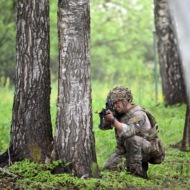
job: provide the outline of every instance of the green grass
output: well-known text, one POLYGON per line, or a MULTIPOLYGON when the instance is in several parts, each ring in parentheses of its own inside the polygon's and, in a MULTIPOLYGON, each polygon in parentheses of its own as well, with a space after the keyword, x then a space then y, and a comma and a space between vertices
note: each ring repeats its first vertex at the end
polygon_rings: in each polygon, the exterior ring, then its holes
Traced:
MULTIPOLYGON (((37 183, 42 189, 43 183, 54 186, 62 184, 64 186, 68 184, 80 187, 79 189, 93 189, 99 185, 99 189, 109 189, 110 185, 114 189, 121 189, 127 186, 145 187, 148 189, 170 189, 179 190, 188 189, 190 185, 190 181, 189 177, 190 173, 190 152, 183 152, 177 149, 171 147, 182 140, 184 125, 186 108, 185 104, 165 107, 162 98, 161 92, 159 89, 158 100, 155 100, 154 90, 154 86, 147 83, 144 84, 144 88, 139 86, 139 83, 133 83, 133 85, 129 87, 132 91, 134 95, 134 102, 148 109, 155 117, 159 126, 159 135, 165 145, 166 151, 166 157, 164 162, 159 165, 150 165, 148 172, 150 179, 149 181, 134 177, 124 172, 119 173, 115 172, 101 172, 103 179, 91 179, 87 180, 78 179, 71 175, 53 175, 47 170, 43 171, 42 166, 33 164, 31 165, 26 161, 14 164, 9 170, 18 174, 18 170, 22 170, 21 174, 24 176, 26 175, 25 180, 18 180, 17 182, 30 189, 28 184, 35 187, 37 183), (29 169, 27 170, 28 167, 38 168, 40 175, 35 172, 35 170, 29 169), (16 169, 13 167, 19 167, 16 169)), ((114 130, 102 131, 98 129, 99 121, 99 116, 94 111, 100 110, 104 107, 107 94, 109 90, 118 84, 114 84, 107 83, 103 84, 93 81, 92 84, 92 101, 93 123, 93 127, 96 143, 96 149, 98 164, 101 169, 108 158, 114 153, 115 145, 114 130)), ((11 121, 13 97, 14 89, 6 87, 0 87, 0 94, 0 154, 8 148, 11 121)), ((51 114, 53 129, 55 128, 57 92, 57 83, 52 83, 51 106, 51 114)), ((123 84, 127 83, 123 80, 123 84)), ((45 185, 43 189, 47 189, 45 185)))
POLYGON ((4 87, 5 88, 0 88, 0 123, 0 155, 8 146, 8 145, 10 138, 10 130, 11 122, 12 112, 13 94, 14 93, 12 88, 4 87))

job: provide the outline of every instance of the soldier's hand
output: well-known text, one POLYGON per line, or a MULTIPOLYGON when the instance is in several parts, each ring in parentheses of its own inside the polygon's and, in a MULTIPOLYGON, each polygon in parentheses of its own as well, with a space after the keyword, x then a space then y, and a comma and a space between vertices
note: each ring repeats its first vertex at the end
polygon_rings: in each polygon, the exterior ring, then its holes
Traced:
POLYGON ((109 122, 114 118, 113 114, 109 109, 107 112, 108 114, 104 116, 104 119, 109 122))

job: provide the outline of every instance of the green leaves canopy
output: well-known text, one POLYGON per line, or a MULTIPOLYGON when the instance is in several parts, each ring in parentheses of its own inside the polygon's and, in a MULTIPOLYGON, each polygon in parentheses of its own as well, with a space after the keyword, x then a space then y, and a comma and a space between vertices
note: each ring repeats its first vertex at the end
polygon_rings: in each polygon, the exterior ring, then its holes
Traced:
MULTIPOLYGON (((147 0, 139 1, 141 0, 90 0, 91 20, 91 75, 93 80, 106 80, 105 81, 112 79, 115 81, 134 79, 138 75, 146 77, 150 70, 146 70, 147 66, 153 67, 153 35, 152 33, 154 29, 153 16, 153 6, 151 1, 147 0)), ((0 58, 1 76, 10 77, 14 76, 14 72, 16 63, 15 40, 16 35, 15 26, 16 18, 14 1, 10 2, 4 0, 0 4, 1 15, 0 24, 0 46, 1 56, 0 58)), ((50 38, 51 42, 50 45, 51 69, 55 75, 58 73, 58 47, 57 43, 58 39, 57 30, 57 7, 58 1, 50 0, 50 38)))
POLYGON ((114 0, 110 1, 96 0, 91 0, 91 53, 92 75, 92 79, 100 80, 108 78, 112 78, 117 81, 127 76, 130 78, 136 77, 138 71, 144 70, 146 65, 153 61, 153 47, 152 43, 153 39, 153 35, 152 33, 154 29, 152 3, 148 0, 141 1, 137 0, 114 0))

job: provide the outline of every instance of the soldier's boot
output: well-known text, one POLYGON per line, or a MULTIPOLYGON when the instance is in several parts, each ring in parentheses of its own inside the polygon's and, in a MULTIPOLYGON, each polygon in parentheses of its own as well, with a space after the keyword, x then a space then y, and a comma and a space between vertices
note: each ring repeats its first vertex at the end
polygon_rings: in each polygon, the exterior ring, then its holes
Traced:
POLYGON ((127 164, 127 169, 132 175, 140 177, 146 179, 148 178, 147 174, 148 166, 145 162, 142 162, 142 156, 141 158, 140 154, 130 154, 132 155, 128 155, 127 164))
POLYGON ((148 179, 147 170, 148 172, 148 162, 142 162, 142 165, 143 175, 145 179, 148 179))
POLYGON ((148 176, 146 171, 141 168, 143 167, 139 166, 138 168, 137 164, 135 167, 131 167, 131 165, 127 167, 127 169, 132 175, 146 179, 148 179, 148 176))

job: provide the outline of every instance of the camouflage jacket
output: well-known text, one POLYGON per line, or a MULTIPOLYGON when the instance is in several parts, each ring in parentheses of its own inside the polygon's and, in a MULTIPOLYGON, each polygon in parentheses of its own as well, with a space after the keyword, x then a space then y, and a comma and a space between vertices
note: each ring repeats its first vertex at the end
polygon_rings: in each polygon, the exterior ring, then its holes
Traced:
POLYGON ((125 138, 132 137, 130 136, 136 135, 140 136, 147 139, 147 140, 151 140, 153 138, 157 138, 157 135, 158 131, 156 127, 152 126, 151 125, 150 120, 144 108, 139 107, 141 106, 135 105, 133 104, 131 109, 125 114, 120 117, 116 116, 117 120, 121 122, 122 123, 129 125, 131 128, 131 130, 127 132, 123 131, 122 132, 118 132, 116 128, 115 130, 115 134, 117 143, 116 152, 118 154, 122 154, 126 152, 124 144, 125 138))

